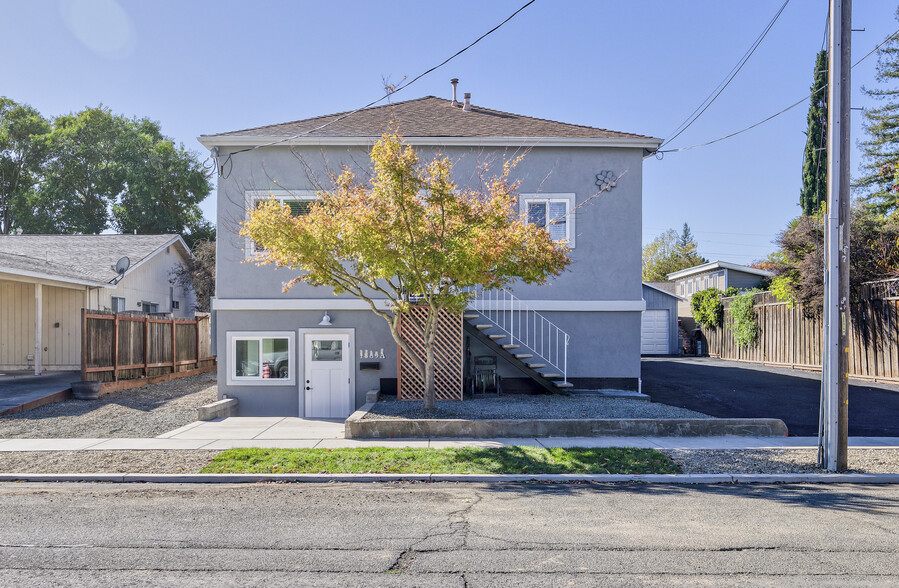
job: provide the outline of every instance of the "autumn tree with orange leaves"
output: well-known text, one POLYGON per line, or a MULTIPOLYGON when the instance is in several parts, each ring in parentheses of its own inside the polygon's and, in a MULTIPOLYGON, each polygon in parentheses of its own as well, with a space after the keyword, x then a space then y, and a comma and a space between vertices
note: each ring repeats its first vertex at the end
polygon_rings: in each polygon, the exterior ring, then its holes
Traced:
POLYGON ((368 303, 372 312, 386 320, 393 338, 419 371, 425 383, 423 408, 435 408, 435 345, 440 312, 463 313, 476 286, 488 289, 507 287, 516 281, 537 285, 562 272, 570 262, 567 244, 554 242, 543 227, 526 223, 517 210, 516 182, 509 180, 515 162, 505 162, 502 174, 491 178, 475 189, 459 188, 452 180, 452 164, 448 158, 439 156, 426 165, 397 134, 386 134, 371 148, 372 176, 368 185, 361 183, 347 167, 334 181, 333 189, 320 192, 306 214, 298 216, 272 198, 251 211, 240 232, 262 248, 255 261, 303 272, 285 285, 285 291, 299 282, 332 288, 335 294, 348 293, 368 303), (425 358, 418 357, 400 337, 399 325, 402 314, 418 330, 425 345, 425 358), (406 312, 413 305, 427 306, 428 312, 420 315, 406 312), (386 310, 381 304, 385 298, 388 302, 386 310))

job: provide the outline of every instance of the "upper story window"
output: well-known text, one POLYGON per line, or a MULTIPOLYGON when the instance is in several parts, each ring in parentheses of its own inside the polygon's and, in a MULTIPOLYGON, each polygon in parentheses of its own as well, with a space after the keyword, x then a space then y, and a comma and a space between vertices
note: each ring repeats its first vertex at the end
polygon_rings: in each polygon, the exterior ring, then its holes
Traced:
MULTIPOLYGON (((284 190, 262 191, 246 191, 247 211, 254 209, 263 202, 273 199, 284 205, 289 207, 292 215, 297 216, 307 215, 313 202, 318 197, 314 191, 306 190, 284 190)), ((256 245, 247 237, 246 246, 246 251, 248 256, 261 252, 262 248, 256 245)))
POLYGON ((575 243, 574 218, 573 210, 575 205, 575 194, 520 194, 520 212, 528 224, 534 224, 545 227, 554 241, 565 241, 572 249, 575 243))

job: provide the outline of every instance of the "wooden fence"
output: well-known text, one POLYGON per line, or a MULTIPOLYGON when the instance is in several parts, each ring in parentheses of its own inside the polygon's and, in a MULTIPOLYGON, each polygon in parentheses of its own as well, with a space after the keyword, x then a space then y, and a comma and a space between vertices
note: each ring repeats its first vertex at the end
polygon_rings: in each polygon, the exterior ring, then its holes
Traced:
POLYGON ((82 345, 81 364, 82 380, 89 381, 118 382, 124 380, 146 379, 204 368, 214 365, 216 357, 210 355, 210 321, 208 315, 198 315, 193 319, 160 318, 140 313, 119 313, 82 309, 82 345))
MULTIPOLYGON (((807 317, 801 305, 792 306, 778 300, 769 291, 754 295, 756 316, 759 327, 759 337, 754 345, 747 347, 737 345, 733 336, 733 319, 729 310, 732 298, 724 298, 724 319, 722 327, 702 330, 708 342, 709 356, 732 360, 753 362, 805 369, 821 369, 823 320, 821 316, 807 317)), ((865 300, 851 305, 850 332, 850 376, 867 379, 899 382, 899 298, 865 300)))
MULTIPOLYGON (((463 388, 463 327, 461 315, 452 315, 442 310, 438 321, 435 356, 435 395, 437 400, 462 400, 463 388)), ((398 400, 422 400, 424 395, 424 382, 422 376, 410 359, 400 348, 398 352, 398 400)), ((424 362, 424 342, 418 329, 409 324, 413 318, 403 315, 400 324, 400 336, 424 362)), ((416 315, 414 318, 423 322, 428 311, 425 307, 414 306, 409 310, 416 315)))

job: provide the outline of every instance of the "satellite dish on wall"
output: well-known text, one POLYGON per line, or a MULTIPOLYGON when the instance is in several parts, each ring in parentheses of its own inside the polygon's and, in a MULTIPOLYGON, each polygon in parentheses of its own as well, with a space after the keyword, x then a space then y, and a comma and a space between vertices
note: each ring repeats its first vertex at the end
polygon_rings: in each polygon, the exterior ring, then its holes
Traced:
POLYGON ((127 257, 121 257, 113 268, 115 272, 121 276, 125 273, 130 266, 130 259, 127 257))

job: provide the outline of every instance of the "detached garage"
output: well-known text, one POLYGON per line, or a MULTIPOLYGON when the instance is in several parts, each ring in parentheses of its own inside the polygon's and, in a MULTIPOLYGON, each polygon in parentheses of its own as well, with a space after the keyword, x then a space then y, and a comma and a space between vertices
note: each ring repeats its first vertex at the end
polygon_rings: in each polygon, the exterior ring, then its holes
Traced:
POLYGON ((677 304, 682 298, 673 292, 674 283, 666 282, 655 283, 643 282, 642 290, 647 309, 642 312, 641 329, 641 355, 662 355, 675 354, 679 353, 678 344, 677 304))

